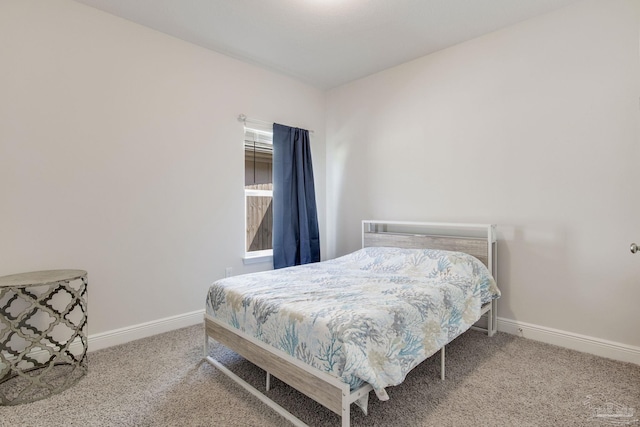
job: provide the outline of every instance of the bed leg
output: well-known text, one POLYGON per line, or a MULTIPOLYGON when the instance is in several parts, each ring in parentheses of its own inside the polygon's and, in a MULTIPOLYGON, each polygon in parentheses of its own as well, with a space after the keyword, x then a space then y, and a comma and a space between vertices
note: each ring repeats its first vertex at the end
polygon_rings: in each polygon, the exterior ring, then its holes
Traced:
POLYGON ((445 347, 444 345, 441 349, 441 380, 444 381, 445 379, 445 347))
POLYGON ((348 398, 349 396, 348 392, 345 390, 343 390, 342 403, 342 409, 341 426, 344 427, 350 427, 350 407, 351 405, 348 398))
POLYGON ((491 301, 491 308, 489 313, 488 314, 488 329, 487 327, 488 332, 488 336, 491 337, 497 332, 497 299, 496 301, 495 299, 491 301))
POLYGON ((209 337, 205 330, 204 342, 203 349, 203 357, 206 358, 209 354, 208 355, 209 349, 209 337))
POLYGON ((266 372, 266 386, 265 388, 267 392, 270 390, 271 386, 271 374, 268 372, 266 372))

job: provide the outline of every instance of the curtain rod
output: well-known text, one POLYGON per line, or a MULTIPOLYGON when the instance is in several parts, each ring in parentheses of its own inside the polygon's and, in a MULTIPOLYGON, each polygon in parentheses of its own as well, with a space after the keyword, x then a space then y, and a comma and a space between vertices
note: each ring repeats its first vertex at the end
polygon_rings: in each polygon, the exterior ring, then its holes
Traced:
MULTIPOLYGON (((248 118, 245 114, 240 114, 237 119, 240 122, 242 122, 246 124, 249 123, 253 123, 259 125, 273 125, 273 122, 271 122, 255 119, 248 118)), ((309 130, 309 134, 314 134, 314 130, 309 130)))

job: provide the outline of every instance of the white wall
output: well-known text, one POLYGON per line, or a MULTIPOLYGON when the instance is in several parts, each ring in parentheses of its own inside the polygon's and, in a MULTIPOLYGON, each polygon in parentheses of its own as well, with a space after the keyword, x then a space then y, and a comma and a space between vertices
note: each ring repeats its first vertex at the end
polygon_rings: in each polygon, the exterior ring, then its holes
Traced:
POLYGON ((89 274, 89 331, 90 335, 203 309, 208 284, 224 275, 225 267, 232 266, 235 274, 271 267, 264 264, 243 268, 244 233, 243 176, 243 130, 237 114, 316 130, 312 141, 321 230, 325 230, 325 94, 320 91, 278 74, 212 52, 68 0, 2 0, 0 10, 0 276, 25 271, 66 268, 86 269, 89 274))
POLYGON ((327 180, 330 256, 340 255, 359 247, 360 219, 479 222, 499 224, 499 281, 503 296, 499 303, 499 317, 635 346, 640 346, 640 255, 630 255, 629 244, 640 239, 640 195, 637 189, 640 176, 639 119, 640 74, 638 2, 633 0, 589 0, 462 44, 329 91, 327 99, 327 180))

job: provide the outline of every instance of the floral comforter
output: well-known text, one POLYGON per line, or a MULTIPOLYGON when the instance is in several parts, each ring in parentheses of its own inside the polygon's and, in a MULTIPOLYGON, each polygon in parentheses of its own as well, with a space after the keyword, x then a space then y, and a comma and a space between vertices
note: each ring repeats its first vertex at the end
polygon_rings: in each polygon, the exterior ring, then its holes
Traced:
POLYGON ((466 330, 481 317, 481 305, 501 295, 486 267, 477 259, 464 253, 433 250, 369 247, 329 261, 217 280, 209 289, 206 310, 208 314, 308 364, 338 377, 353 389, 365 382, 370 383, 381 401, 389 399, 384 387, 400 384, 410 370, 466 330))

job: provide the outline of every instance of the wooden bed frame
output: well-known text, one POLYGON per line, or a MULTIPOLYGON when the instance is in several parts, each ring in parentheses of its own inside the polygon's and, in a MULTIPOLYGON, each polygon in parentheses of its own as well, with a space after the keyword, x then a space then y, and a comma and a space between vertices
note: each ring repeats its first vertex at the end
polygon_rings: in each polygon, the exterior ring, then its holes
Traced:
MULTIPOLYGON (((366 412, 369 393, 372 389, 372 385, 366 384, 351 392, 349 385, 333 376, 310 366, 291 356, 244 333, 205 314, 204 358, 210 363, 296 426, 306 426, 303 422, 232 372, 221 363, 209 355, 209 338, 217 341, 262 369, 266 371, 266 392, 270 387, 270 377, 273 375, 329 409, 340 416, 342 420, 342 427, 350 427, 350 407, 355 401, 366 412)), ((388 221, 364 220, 362 224, 362 247, 381 246, 439 249, 464 252, 474 256, 484 263, 495 279, 497 270, 497 243, 494 225, 388 221)), ((497 300, 493 301, 482 306, 482 314, 487 316, 487 328, 473 327, 487 332, 489 336, 493 336, 497 329, 497 300)), ((440 348, 441 357, 441 378, 444 379, 445 369, 445 347, 440 348)))

